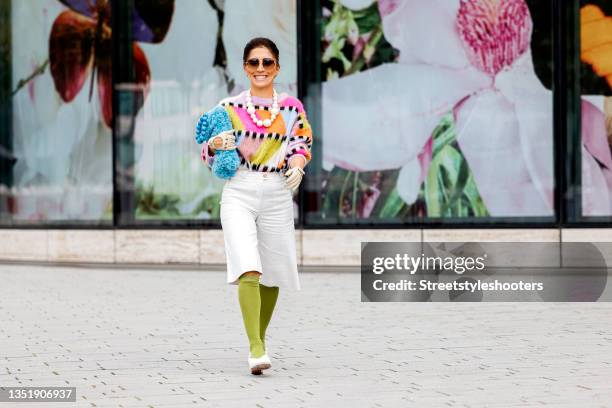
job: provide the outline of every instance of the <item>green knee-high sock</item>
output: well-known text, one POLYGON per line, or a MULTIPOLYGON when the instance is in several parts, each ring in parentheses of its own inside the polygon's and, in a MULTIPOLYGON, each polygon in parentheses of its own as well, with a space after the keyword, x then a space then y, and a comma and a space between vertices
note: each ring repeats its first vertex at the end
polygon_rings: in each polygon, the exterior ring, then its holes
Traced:
POLYGON ((260 315, 261 301, 259 287, 259 275, 244 275, 240 277, 238 285, 238 294, 240 306, 246 331, 249 341, 251 357, 261 357, 264 353, 264 348, 260 336, 260 315))
POLYGON ((260 337, 265 350, 265 333, 272 316, 278 296, 279 292, 279 287, 271 287, 260 284, 259 288, 260 292, 261 301, 260 318, 260 337))

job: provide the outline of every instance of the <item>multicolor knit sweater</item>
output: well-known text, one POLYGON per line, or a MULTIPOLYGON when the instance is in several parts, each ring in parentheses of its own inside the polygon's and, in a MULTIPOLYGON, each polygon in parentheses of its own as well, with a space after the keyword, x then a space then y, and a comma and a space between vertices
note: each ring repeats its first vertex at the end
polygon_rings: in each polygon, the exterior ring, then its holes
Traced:
MULTIPOLYGON (((278 94, 278 102, 280 109, 280 113, 269 128, 259 127, 253 122, 246 109, 246 90, 239 94, 222 100, 219 105, 224 106, 230 117, 236 139, 237 150, 240 160, 240 167, 245 167, 250 170, 266 172, 283 172, 287 170, 287 164, 292 157, 298 155, 303 156, 307 164, 311 160, 312 130, 301 102, 296 98, 283 93, 278 94)), ((256 109, 256 116, 260 119, 270 118, 271 112, 272 98, 251 97, 256 109)), ((215 156, 205 143, 202 150, 202 158, 211 168, 214 162, 215 156)))

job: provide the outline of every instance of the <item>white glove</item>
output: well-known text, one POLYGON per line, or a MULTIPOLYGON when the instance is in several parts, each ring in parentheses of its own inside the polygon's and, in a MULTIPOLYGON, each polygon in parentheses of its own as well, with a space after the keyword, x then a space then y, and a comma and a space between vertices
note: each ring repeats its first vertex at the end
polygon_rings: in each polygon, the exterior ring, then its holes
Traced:
POLYGON ((224 131, 210 138, 208 142, 209 146, 214 150, 230 150, 236 148, 235 141, 235 137, 232 130, 227 130, 229 131, 224 131), (221 138, 222 143, 220 147, 216 147, 215 142, 214 144, 215 139, 221 138))
POLYGON ((293 167, 285 172, 286 182, 286 186, 294 192, 295 192, 300 184, 303 177, 305 173, 303 169, 299 167, 293 167))

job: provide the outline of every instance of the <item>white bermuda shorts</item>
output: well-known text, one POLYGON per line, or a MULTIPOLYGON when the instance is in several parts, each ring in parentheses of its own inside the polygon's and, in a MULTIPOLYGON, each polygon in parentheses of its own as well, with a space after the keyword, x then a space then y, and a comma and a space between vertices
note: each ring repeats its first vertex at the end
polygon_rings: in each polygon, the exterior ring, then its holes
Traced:
POLYGON ((295 237, 293 196, 291 190, 285 186, 285 177, 280 173, 257 172, 240 167, 236 174, 224 183, 220 204, 220 216, 224 237, 227 268, 227 283, 237 285, 241 274, 248 271, 261 271, 260 283, 267 286, 275 286, 297 290, 301 290, 298 274, 295 237))

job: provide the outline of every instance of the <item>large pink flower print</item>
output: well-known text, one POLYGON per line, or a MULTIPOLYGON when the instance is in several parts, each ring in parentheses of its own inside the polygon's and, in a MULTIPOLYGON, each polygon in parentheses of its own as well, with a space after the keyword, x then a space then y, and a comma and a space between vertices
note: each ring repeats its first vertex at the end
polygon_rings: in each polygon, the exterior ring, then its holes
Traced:
POLYGON ((554 214, 553 195, 553 101, 551 92, 544 88, 535 75, 530 49, 532 22, 528 7, 523 0, 378 0, 385 38, 401 52, 397 63, 389 63, 345 77, 325 82, 323 86, 323 134, 327 135, 323 147, 324 165, 334 164, 351 170, 365 171, 401 168, 396 188, 403 200, 410 204, 416 200, 421 184, 426 176, 431 152, 431 134, 443 115, 451 111, 454 115, 457 142, 470 167, 482 198, 491 216, 548 216, 554 214))
MULTIPOLYGON (((87 79, 90 78, 90 99, 95 76, 96 76, 103 121, 110 128, 112 121, 112 49, 111 6, 110 0, 58 0, 68 8, 58 15, 53 24, 49 40, 49 51, 50 69, 56 89, 64 102, 71 102, 82 89, 87 79)), ((132 14, 132 28, 134 41, 158 43, 163 40, 169 28, 174 9, 174 0, 160 0, 154 1, 134 0, 132 14)), ((132 46, 133 53, 134 81, 138 89, 135 110, 140 109, 149 91, 151 74, 147 58, 139 45, 133 41, 132 46)))

